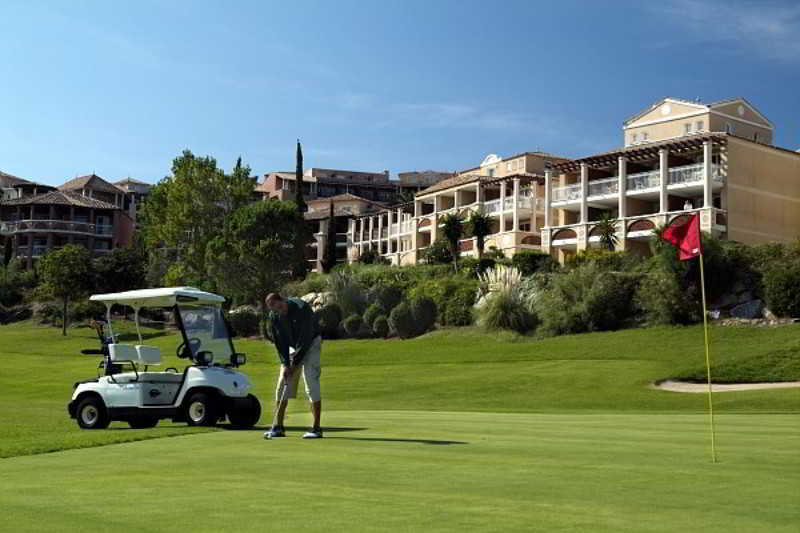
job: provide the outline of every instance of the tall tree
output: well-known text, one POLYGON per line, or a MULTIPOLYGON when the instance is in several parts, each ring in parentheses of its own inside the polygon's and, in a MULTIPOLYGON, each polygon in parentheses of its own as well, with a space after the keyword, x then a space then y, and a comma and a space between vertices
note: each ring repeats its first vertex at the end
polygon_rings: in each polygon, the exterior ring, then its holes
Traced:
POLYGON ((307 207, 303 197, 303 160, 302 147, 298 138, 296 149, 296 160, 295 183, 296 188, 295 201, 301 213, 306 211, 307 207))
POLYGON ((323 254, 323 258, 321 266, 324 273, 328 273, 332 270, 336 263, 336 251, 337 247, 336 238, 336 224, 333 200, 330 200, 329 215, 327 222, 327 227, 325 248, 323 254))
POLYGON ((491 235, 491 219, 489 216, 477 211, 473 211, 469 219, 467 224, 469 231, 476 239, 476 244, 479 260, 483 257, 486 236, 491 235))
POLYGON ((454 269, 458 269, 459 247, 459 242, 463 235, 464 229, 462 221, 459 213, 449 213, 443 217, 441 222, 443 234, 447 242, 453 258, 454 269))
POLYGON ((73 245, 67 245, 62 248, 46 255, 40 260, 37 266, 42 280, 42 290, 54 297, 62 300, 62 335, 66 336, 66 330, 68 322, 68 302, 81 297, 90 289, 92 282, 92 268, 91 256, 85 247, 73 245))
POLYGON ((609 251, 614 251, 618 239, 616 235, 616 226, 617 220, 608 212, 604 212, 601 216, 595 223, 595 227, 600 237, 601 244, 609 251))
POLYGON ((266 311, 264 299, 271 292, 278 290, 291 276, 295 263, 305 263, 305 255, 291 244, 296 242, 298 232, 305 227, 303 216, 292 203, 274 202, 255 202, 239 209, 226 219, 227 230, 224 235, 218 235, 208 244, 206 261, 208 274, 224 294, 232 296, 239 302, 257 303, 263 317, 266 311))
POLYGON ((213 289, 205 280, 205 264, 207 243, 223 232, 225 218, 252 200, 253 181, 249 176, 250 168, 239 163, 230 176, 217 167, 216 160, 210 157, 198 157, 187 150, 173 161, 172 174, 163 179, 152 191, 144 207, 142 219, 142 230, 145 242, 152 251, 157 248, 174 251, 176 256, 170 263, 163 280, 166 285, 191 284, 213 289))

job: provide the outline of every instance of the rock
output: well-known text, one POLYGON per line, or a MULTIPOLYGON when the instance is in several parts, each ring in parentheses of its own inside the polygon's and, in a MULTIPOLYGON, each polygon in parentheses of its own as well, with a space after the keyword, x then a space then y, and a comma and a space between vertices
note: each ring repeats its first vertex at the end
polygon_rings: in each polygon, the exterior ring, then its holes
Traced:
POLYGON ((751 301, 738 305, 731 309, 731 316, 736 318, 753 319, 762 317, 763 303, 761 300, 751 300, 751 301))
POLYGON ((778 319, 778 317, 772 312, 768 308, 764 307, 763 312, 763 317, 767 319, 767 320, 774 321, 778 319))

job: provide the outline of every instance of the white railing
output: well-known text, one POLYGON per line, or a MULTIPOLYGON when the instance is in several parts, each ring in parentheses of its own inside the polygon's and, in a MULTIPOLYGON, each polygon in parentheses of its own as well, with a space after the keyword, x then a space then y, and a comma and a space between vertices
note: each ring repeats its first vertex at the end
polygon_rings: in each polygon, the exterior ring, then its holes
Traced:
POLYGON ((506 197, 504 200, 504 211, 511 210, 513 209, 513 197, 506 197))
POLYGON ((589 197, 601 195, 617 194, 619 191, 619 182, 617 177, 590 181, 588 183, 588 195, 589 197))
POLYGON ((103 235, 111 235, 113 232, 113 225, 103 224, 90 224, 86 222, 74 221, 38 219, 24 219, 26 220, 8 221, 0 223, 0 232, 7 233, 12 233, 26 231, 49 231, 81 233, 103 235))
POLYGON ((500 198, 495 200, 491 200, 483 203, 484 208, 484 212, 487 214, 498 212, 501 210, 501 202, 500 198))
POLYGON ((660 178, 658 170, 654 170, 635 174, 631 174, 627 176, 627 190, 630 191, 646 190, 647 189, 656 188, 660 186, 660 178))
POLYGON ((401 233, 406 233, 412 231, 413 223, 410 219, 409 221, 401 222, 401 233))
POLYGON ((391 224, 391 231, 393 234, 397 234, 399 231, 399 225, 398 223, 395 223, 391 224))
POLYGON ((388 236, 388 232, 387 228, 382 228, 381 231, 381 236, 382 238, 386 238, 388 236))
POLYGON ((703 178, 703 164, 696 164, 694 165, 689 165, 680 167, 670 168, 669 170, 667 183, 670 185, 675 184, 681 184, 695 182, 702 182, 703 178))
POLYGON ((565 186, 553 188, 552 193, 553 198, 551 202, 556 202, 580 200, 581 196, 581 184, 573 184, 565 186))

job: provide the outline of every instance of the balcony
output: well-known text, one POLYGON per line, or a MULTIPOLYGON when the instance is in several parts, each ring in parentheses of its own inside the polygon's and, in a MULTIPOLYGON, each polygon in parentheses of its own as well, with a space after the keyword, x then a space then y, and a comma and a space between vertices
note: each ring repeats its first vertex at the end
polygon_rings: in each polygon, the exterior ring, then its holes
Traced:
POLYGON ((582 195, 581 190, 581 184, 573 184, 552 189, 552 203, 561 202, 567 202, 580 200, 582 195))
POLYGON ((89 224, 88 222, 57 220, 47 220, 27 219, 23 220, 0 222, 0 233, 11 234, 19 232, 52 232, 75 233, 109 236, 113 235, 113 225, 101 224, 89 224))
POLYGON ((610 178, 590 181, 588 184, 588 197, 597 196, 601 196, 617 194, 619 191, 619 179, 615 177, 610 178))
POLYGON ((499 199, 484 202, 484 214, 490 214, 495 213, 500 211, 501 207, 501 200, 499 199))
POLYGON ((660 171, 657 170, 638 173, 627 175, 627 191, 638 191, 651 189, 660 187, 660 171))

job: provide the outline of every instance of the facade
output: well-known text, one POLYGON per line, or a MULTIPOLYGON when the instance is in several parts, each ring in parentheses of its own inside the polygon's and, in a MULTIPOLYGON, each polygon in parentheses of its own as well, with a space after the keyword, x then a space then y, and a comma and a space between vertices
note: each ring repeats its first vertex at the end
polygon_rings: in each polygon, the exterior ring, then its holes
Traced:
POLYGON ((700 213, 701 230, 725 238, 748 244, 776 241, 786 242, 800 237, 800 154, 770 145, 773 129, 768 120, 741 99, 707 106, 710 111, 688 117, 692 106, 681 107, 678 100, 666 99, 625 124, 627 147, 558 164, 545 171, 545 213, 547 217, 542 236, 542 248, 562 261, 569 255, 600 245, 600 237, 596 223, 606 213, 616 220, 617 249, 649 254, 649 242, 653 229, 694 213, 700 213), (688 118, 706 121, 714 127, 722 120, 733 123, 732 133, 692 131, 684 135, 671 135, 685 128, 688 118), (631 142, 631 132, 641 132, 644 128, 665 139, 631 142), (729 114, 732 110, 747 121, 739 125, 729 114))
POLYGON ((23 180, 12 187, 16 190, 13 198, 0 201, 0 235, 11 240, 13 256, 22 259, 29 268, 34 260, 67 244, 83 245, 94 254, 106 253, 114 248, 131 246, 134 228, 133 219, 123 210, 124 192, 101 178, 92 175, 72 180, 57 189, 39 185, 23 180))
POLYGON ((129 177, 114 183, 114 185, 125 193, 124 208, 131 218, 136 221, 141 210, 153 186, 153 185, 129 177))
POLYGON ((54 189, 54 187, 37 183, 14 176, 0 171, 0 201, 16 199, 25 196, 34 195, 50 191, 54 189))
MULTIPOLYGON (((366 249, 373 249, 396 265, 417 264, 425 250, 439 238, 441 218, 450 213, 459 213, 466 218, 473 211, 479 211, 493 217, 493 231, 485 240, 486 251, 494 247, 508 256, 522 250, 540 248, 540 230, 544 223, 544 170, 546 166, 569 161, 568 159, 540 152, 528 152, 504 159, 492 154, 486 157, 480 166, 461 172, 418 193, 413 202, 393 206, 377 213, 358 216, 350 223, 348 260, 353 263, 366 249)), ((477 256, 474 238, 465 238, 460 242, 461 256, 477 256)))

